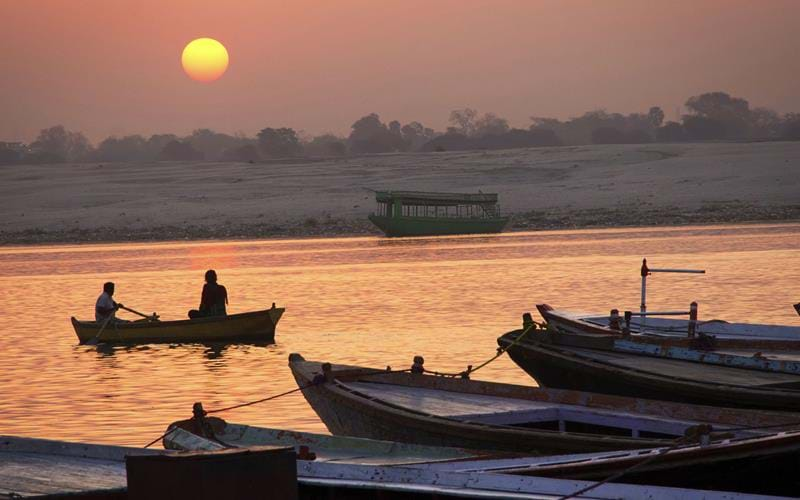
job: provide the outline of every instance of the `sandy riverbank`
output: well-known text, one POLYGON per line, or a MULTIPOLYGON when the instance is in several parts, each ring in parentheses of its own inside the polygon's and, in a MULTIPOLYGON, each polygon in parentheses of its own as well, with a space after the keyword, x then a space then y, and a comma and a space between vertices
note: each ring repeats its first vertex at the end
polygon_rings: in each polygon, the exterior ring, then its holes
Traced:
POLYGON ((0 244, 100 241, 161 240, 284 236, 378 234, 366 219, 375 204, 370 189, 408 189, 430 191, 499 192, 502 211, 514 215, 510 229, 535 229, 800 220, 800 142, 765 143, 677 144, 590 146, 491 151, 378 155, 344 159, 291 160, 252 164, 187 162, 0 166, 0 244))

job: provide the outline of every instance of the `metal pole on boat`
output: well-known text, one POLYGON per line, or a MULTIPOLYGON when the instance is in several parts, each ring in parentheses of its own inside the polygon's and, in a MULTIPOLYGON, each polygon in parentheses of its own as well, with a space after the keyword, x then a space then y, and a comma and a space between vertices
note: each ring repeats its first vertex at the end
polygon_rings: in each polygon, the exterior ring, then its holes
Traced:
POLYGON ((646 324, 646 284, 647 276, 652 273, 680 273, 701 274, 705 274, 705 270, 678 269, 664 268, 654 269, 648 268, 646 258, 644 258, 642 263, 641 272, 642 281, 641 288, 641 299, 640 310, 641 314, 640 332, 643 331, 646 324))
POLYGON ((688 338, 694 338, 696 333, 696 329, 698 316, 698 303, 693 301, 690 305, 690 313, 688 327, 688 338))
MULTIPOLYGON (((641 269, 641 293, 640 312, 642 313, 646 313, 646 283, 647 277, 650 271, 647 266, 646 258, 644 258, 641 269)), ((643 330, 646 323, 646 315, 644 314, 641 317, 641 330, 643 330)))

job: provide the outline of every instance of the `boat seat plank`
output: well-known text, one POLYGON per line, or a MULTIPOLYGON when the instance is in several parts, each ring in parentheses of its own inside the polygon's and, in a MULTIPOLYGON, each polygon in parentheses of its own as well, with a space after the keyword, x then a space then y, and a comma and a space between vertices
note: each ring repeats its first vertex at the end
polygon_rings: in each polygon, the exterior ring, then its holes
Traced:
POLYGON ((605 351, 569 347, 569 351, 593 359, 624 368, 636 369, 665 376, 674 377, 677 373, 682 378, 707 382, 725 384, 745 386, 764 386, 787 383, 800 382, 800 376, 792 374, 751 370, 717 365, 708 365, 694 362, 605 351))
POLYGON ((560 405, 553 403, 485 395, 458 393, 441 390, 409 387, 389 384, 366 382, 351 382, 344 385, 365 395, 400 406, 406 407, 429 414, 445 417, 452 417, 481 414, 498 414, 514 411, 558 408, 560 405))

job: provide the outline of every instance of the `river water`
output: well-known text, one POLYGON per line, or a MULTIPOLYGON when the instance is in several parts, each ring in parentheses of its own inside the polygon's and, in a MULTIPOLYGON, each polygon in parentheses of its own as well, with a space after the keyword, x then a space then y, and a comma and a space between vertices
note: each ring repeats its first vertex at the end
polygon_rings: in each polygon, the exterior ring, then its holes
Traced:
MULTIPOLYGON (((0 247, 0 434, 6 434, 142 446, 158 436, 170 422, 190 416, 193 401, 202 401, 208 409, 270 396, 296 387, 287 367, 288 353, 301 352, 307 359, 385 367, 408 367, 415 353, 425 355, 427 368, 454 372, 489 358, 495 352, 497 336, 520 325, 522 314, 542 302, 569 309, 597 312, 638 308, 641 258, 646 256, 651 267, 704 268, 707 275, 654 275, 648 282, 649 309, 687 309, 692 299, 700 303, 700 318, 798 325, 800 320, 790 305, 800 300, 800 224, 784 224, 506 233, 501 235, 400 239, 369 237, 316 239, 0 247), (79 346, 68 318, 90 319, 103 282, 116 281, 116 300, 145 313, 157 311, 163 319, 179 319, 198 304, 205 269, 215 268, 230 297, 229 313, 268 308, 274 302, 287 308, 272 345, 148 345, 129 347, 79 346)), ((286 397, 219 415, 233 422, 322 432, 326 430, 299 392, 286 397)), ((524 384, 535 383, 504 356, 477 373, 474 378, 524 384)))

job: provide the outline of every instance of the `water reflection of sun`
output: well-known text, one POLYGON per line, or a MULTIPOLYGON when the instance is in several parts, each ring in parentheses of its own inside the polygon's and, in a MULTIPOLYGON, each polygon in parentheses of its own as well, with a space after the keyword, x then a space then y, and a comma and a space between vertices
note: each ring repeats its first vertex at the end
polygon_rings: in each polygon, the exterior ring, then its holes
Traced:
POLYGON ((216 270, 228 268, 235 268, 238 262, 237 255, 237 251, 240 247, 234 244, 228 245, 214 245, 210 246, 192 245, 187 247, 186 249, 189 268, 193 270, 203 270, 214 269, 216 270))

